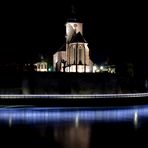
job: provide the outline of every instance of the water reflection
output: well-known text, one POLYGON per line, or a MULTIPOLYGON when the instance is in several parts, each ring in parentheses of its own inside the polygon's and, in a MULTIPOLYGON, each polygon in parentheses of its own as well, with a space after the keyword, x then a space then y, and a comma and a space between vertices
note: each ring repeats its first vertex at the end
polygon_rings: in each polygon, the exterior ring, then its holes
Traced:
POLYGON ((134 126, 136 130, 138 127, 138 111, 135 111, 134 114, 134 126))
POLYGON ((79 124, 79 126, 70 125, 68 126, 64 126, 60 127, 62 126, 56 127, 54 129, 54 137, 57 142, 60 145, 65 148, 89 148, 90 142, 90 129, 89 125, 83 124, 79 124))
POLYGON ((12 125, 12 120, 11 115, 8 120, 8 124, 10 128, 12 125))
MULTIPOLYGON (((148 133, 148 106, 143 106, 130 107, 118 108, 93 108, 73 109, 47 108, 0 108, 0 137, 2 140, 6 138, 8 141, 12 138, 16 146, 18 140, 26 144, 26 148, 30 146, 30 142, 34 146, 39 146, 43 147, 46 142, 47 147, 53 146, 55 148, 93 148, 98 147, 102 144, 104 145, 111 144, 111 146, 115 146, 120 147, 116 142, 124 142, 124 146, 127 147, 129 146, 125 144, 130 141, 134 142, 138 142, 140 137, 142 137, 144 133, 148 133), (3 122, 4 126, 1 126, 3 122)), ((142 138, 142 142, 147 142, 147 139, 142 138)))
POLYGON ((104 122, 128 122, 130 121, 136 127, 134 128, 138 128, 139 124, 139 120, 141 120, 145 118, 148 118, 148 106, 138 106, 136 107, 113 108, 86 108, 82 109, 78 108, 74 109, 70 109, 64 108, 66 109, 54 108, 0 108, 0 121, 2 122, 6 122, 10 126, 13 124, 19 124, 23 123, 28 124, 35 124, 46 123, 51 124, 65 122, 70 122, 75 123, 75 127, 79 126, 79 122, 83 123, 104 122))

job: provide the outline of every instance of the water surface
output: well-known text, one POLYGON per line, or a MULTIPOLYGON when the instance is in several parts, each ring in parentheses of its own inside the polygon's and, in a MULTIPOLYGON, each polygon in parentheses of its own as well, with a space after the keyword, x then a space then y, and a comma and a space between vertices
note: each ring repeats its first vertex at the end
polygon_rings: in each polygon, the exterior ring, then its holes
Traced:
POLYGON ((104 108, 106 107, 92 108, 46 108, 24 107, 0 107, 0 131, 1 145, 7 146, 9 145, 17 147, 21 147, 23 146, 28 147, 32 146, 61 148, 94 148, 110 146, 119 147, 124 146, 128 147, 130 144, 134 145, 138 144, 142 145, 147 144, 148 124, 148 108, 147 104, 142 106, 135 106, 104 108))

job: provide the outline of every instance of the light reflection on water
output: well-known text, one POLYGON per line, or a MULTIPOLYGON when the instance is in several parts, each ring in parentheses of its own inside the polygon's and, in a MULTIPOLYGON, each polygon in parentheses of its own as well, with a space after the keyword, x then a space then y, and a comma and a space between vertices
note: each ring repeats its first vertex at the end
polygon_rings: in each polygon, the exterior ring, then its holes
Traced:
POLYGON ((74 122, 78 125, 78 121, 85 122, 105 122, 120 122, 133 121, 137 123, 139 118, 144 118, 148 117, 148 106, 140 106, 136 107, 131 107, 111 108, 82 108, 84 109, 78 108, 72 108, 74 109, 66 108, 33 108, 29 107, 23 108, 0 108, 0 121, 7 122, 11 123, 14 122, 14 124, 26 123, 30 124, 45 123, 62 122, 74 122))
POLYGON ((55 141, 61 145, 65 148, 89 148, 90 144, 90 126, 85 124, 81 124, 78 126, 71 126, 73 125, 63 126, 61 128, 61 126, 54 128, 54 135, 55 141))
MULTIPOLYGON (((99 146, 103 140, 110 141, 113 145, 115 143, 109 139, 113 136, 112 134, 116 134, 115 138, 122 142, 122 138, 124 137, 124 141, 129 140, 128 135, 132 141, 133 134, 140 129, 143 125, 142 123, 146 121, 148 117, 148 105, 142 106, 134 106, 115 108, 55 108, 33 108, 29 107, 21 108, 0 108, 0 124, 1 132, 0 136, 3 137, 3 133, 7 133, 7 139, 9 134, 10 136, 11 130, 3 130, 1 125, 7 125, 7 129, 16 129, 12 133, 14 140, 21 136, 24 143, 24 139, 29 141, 26 145, 27 146, 31 144, 36 145, 41 145, 45 143, 49 146, 53 145, 54 147, 75 148, 93 148, 99 146), (126 133, 126 139, 123 135, 121 138, 122 133, 126 133), (29 135, 34 135, 30 137, 29 135), (129 131, 132 129, 132 132, 129 131), (24 135, 27 134, 27 136, 24 135), (31 142, 29 140, 31 139, 31 142)), ((15 144, 15 146, 17 142, 17 140, 15 144)))

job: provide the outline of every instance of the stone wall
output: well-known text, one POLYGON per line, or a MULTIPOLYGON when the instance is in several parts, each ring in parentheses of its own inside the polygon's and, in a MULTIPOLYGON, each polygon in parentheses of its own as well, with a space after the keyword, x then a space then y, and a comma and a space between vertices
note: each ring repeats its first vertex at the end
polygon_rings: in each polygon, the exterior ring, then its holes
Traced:
POLYGON ((35 72, 15 73, 10 72, 6 73, 1 73, 0 82, 0 94, 93 94, 114 93, 122 93, 137 92, 141 91, 142 92, 144 91, 142 87, 141 81, 139 81, 131 80, 125 79, 127 78, 118 77, 114 74, 102 73, 61 73, 39 72, 35 72), (141 87, 142 89, 139 88, 141 87))

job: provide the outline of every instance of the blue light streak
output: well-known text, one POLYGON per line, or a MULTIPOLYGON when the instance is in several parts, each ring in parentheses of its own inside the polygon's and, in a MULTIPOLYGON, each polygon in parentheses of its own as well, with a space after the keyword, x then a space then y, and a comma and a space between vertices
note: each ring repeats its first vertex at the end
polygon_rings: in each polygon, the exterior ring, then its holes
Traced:
POLYGON ((135 117, 135 112, 138 117, 138 119, 143 118, 148 118, 148 106, 143 106, 132 107, 112 108, 105 109, 99 108, 91 108, 77 109, 58 108, 33 108, 29 107, 23 108, 0 108, 0 122, 4 122, 8 123, 10 120, 15 124, 23 123, 28 124, 30 124, 35 123, 33 124, 42 123, 47 123, 70 122, 74 123, 76 119, 77 120, 82 123, 89 122, 133 122, 135 117))

